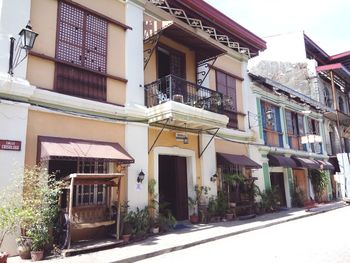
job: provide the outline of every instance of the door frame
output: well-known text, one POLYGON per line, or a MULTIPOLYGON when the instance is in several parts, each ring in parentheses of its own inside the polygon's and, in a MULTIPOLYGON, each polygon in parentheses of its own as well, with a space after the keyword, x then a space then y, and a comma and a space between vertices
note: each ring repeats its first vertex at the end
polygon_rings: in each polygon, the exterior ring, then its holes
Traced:
MULTIPOLYGON (((187 187, 188 197, 195 197, 194 187, 196 183, 196 176, 197 172, 196 165, 196 155, 195 151, 186 149, 182 149, 178 147, 164 147, 160 146, 154 148, 153 158, 154 164, 153 170, 154 172, 154 178, 157 182, 158 186, 155 190, 155 194, 157 197, 157 201, 159 201, 159 183, 158 185, 159 179, 159 155, 168 155, 173 156, 186 157, 187 173, 187 187)), ((190 210, 189 213, 190 215, 190 210)))

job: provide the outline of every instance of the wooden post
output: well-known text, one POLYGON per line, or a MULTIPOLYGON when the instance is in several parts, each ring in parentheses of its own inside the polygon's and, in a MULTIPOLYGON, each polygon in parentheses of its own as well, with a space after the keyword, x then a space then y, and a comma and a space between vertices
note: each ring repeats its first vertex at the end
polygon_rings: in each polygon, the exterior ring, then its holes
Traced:
POLYGON ((117 207, 117 215, 116 232, 116 239, 119 240, 120 235, 119 230, 120 232, 120 187, 121 177, 117 178, 118 181, 117 186, 117 190, 116 197, 118 206, 117 207))
POLYGON ((68 245, 67 248, 70 249, 71 241, 71 223, 73 218, 72 213, 73 202, 74 184, 74 177, 71 178, 70 190, 69 211, 69 220, 67 228, 68 241, 68 245))

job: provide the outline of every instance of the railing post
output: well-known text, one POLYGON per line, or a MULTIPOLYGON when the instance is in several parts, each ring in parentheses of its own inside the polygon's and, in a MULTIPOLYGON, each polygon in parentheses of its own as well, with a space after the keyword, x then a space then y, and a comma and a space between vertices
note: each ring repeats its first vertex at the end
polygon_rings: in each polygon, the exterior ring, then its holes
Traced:
POLYGON ((172 100, 172 77, 173 76, 169 75, 167 77, 169 81, 169 99, 172 100))

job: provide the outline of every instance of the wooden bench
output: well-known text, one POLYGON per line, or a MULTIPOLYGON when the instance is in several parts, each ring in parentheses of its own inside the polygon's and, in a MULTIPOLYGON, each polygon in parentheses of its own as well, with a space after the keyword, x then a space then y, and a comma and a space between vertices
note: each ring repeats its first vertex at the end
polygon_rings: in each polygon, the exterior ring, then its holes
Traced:
POLYGON ((72 210, 72 219, 71 226, 73 229, 96 228, 102 226, 106 226, 115 224, 115 220, 111 220, 111 215, 109 209, 104 205, 97 206, 99 205, 95 206, 73 207, 72 210))

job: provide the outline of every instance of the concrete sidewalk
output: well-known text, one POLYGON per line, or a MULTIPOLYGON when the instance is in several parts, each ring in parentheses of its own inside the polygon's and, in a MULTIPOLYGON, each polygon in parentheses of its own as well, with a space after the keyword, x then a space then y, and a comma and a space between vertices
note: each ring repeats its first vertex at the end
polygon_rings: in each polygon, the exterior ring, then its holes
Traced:
MULTIPOLYGON (((273 213, 269 213, 246 220, 238 220, 226 222, 192 225, 187 225, 181 229, 162 235, 151 237, 145 240, 122 247, 118 247, 64 258, 56 258, 43 261, 52 263, 67 262, 82 262, 86 263, 99 262, 103 263, 110 262, 132 262, 186 248, 208 242, 227 237, 259 229, 313 215, 344 207, 347 205, 341 201, 327 204, 320 204, 315 207, 307 210, 298 208, 293 208, 273 213)), ((18 257, 13 257, 8 259, 8 263, 17 262, 29 262, 29 260, 22 260, 18 257)))

